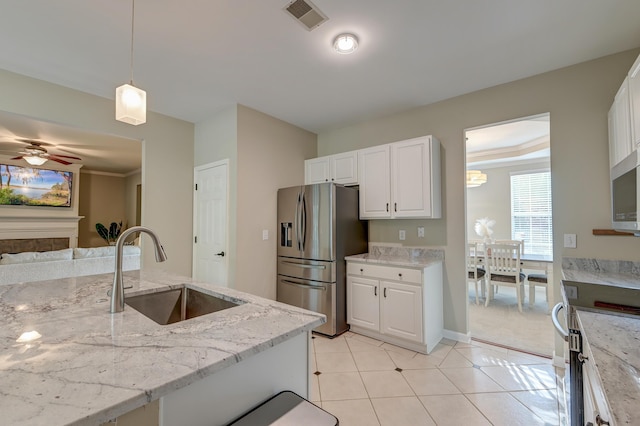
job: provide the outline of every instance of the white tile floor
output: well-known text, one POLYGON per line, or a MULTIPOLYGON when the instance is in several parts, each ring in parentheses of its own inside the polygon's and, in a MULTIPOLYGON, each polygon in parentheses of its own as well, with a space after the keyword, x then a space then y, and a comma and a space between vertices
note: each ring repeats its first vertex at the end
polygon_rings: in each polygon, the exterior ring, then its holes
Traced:
POLYGON ((314 334, 312 366, 315 372, 310 400, 338 418, 341 426, 410 425, 567 425, 564 398, 557 396, 565 394, 564 370, 553 368, 551 360, 476 342, 469 344, 443 340, 428 356, 350 332, 332 339, 314 334))

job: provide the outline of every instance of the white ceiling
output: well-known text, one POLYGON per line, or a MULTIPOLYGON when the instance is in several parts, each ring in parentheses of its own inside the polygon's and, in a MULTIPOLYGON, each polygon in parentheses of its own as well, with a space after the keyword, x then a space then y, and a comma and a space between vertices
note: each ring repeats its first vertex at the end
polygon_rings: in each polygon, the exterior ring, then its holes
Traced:
MULTIPOLYGON (((136 0, 134 84, 148 91, 148 109, 193 122, 205 120, 227 106, 240 103, 314 132, 396 112, 640 46, 640 0, 400 0, 313 0, 329 20, 310 33, 283 11, 289 0, 136 0), (330 48, 333 37, 346 30, 358 35, 361 47, 352 55, 338 55, 330 48)), ((129 81, 131 2, 127 0, 93 1, 3 0, 0 16, 0 68, 113 99, 115 87, 129 81)))
POLYGON ((528 117, 467 130, 465 134, 466 140, 466 160, 468 169, 483 169, 508 166, 526 163, 550 161, 550 116, 547 112, 536 116, 528 117))

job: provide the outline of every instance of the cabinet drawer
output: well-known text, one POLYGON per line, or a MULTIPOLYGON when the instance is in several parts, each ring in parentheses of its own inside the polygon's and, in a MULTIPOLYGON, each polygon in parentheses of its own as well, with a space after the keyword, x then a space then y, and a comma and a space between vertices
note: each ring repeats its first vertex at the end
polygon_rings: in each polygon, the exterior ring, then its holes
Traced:
POLYGON ((358 263, 348 262, 347 267, 347 274, 358 276, 366 276, 386 280, 390 280, 416 284, 422 284, 422 271, 417 269, 404 268, 358 263))

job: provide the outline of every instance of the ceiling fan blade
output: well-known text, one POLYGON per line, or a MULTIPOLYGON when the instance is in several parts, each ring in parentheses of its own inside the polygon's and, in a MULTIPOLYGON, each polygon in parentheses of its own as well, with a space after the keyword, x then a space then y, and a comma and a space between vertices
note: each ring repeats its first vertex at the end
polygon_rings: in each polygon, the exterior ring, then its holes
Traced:
POLYGON ((73 156, 64 155, 58 154, 49 154, 49 157, 59 157, 73 159, 77 160, 81 160, 81 158, 73 156))
POLYGON ((49 159, 50 160, 58 162, 64 165, 71 165, 72 163, 65 160, 64 160, 57 158, 53 158, 53 156, 50 156, 49 159))
POLYGON ((12 160, 18 160, 23 159, 23 156, 20 156, 16 157, 10 159, 12 160))

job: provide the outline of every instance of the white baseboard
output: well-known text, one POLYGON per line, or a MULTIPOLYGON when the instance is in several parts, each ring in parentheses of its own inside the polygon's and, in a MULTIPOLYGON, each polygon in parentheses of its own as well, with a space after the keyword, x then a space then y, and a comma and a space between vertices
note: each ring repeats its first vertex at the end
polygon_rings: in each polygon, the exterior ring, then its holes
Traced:
POLYGON ((467 344, 471 342, 471 338, 470 333, 466 334, 444 329, 443 333, 443 337, 452 340, 464 343, 468 343, 467 344))

